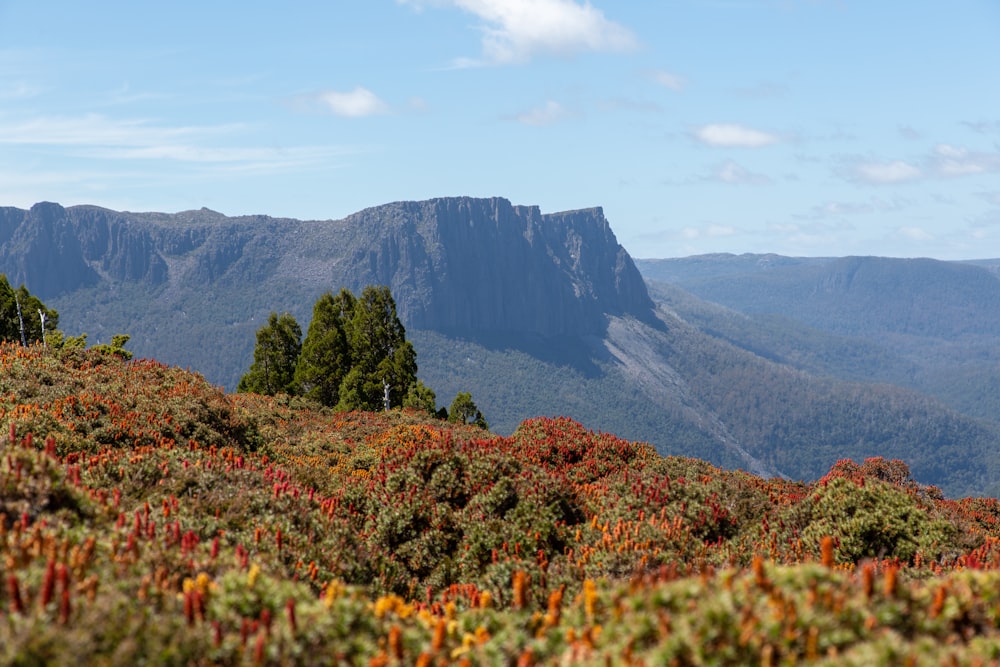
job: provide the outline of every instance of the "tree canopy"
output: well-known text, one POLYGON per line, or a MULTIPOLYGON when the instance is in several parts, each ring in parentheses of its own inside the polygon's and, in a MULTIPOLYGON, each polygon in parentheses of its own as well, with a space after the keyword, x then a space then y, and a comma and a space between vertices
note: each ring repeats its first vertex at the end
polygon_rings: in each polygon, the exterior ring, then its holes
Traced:
POLYGON ((488 429, 488 425, 484 417, 481 412, 473 401, 470 393, 466 392, 459 392, 456 396, 448 410, 448 421, 452 422, 474 424, 479 426, 484 429, 488 429))
POLYGON ((271 312, 268 323, 257 331, 253 362, 248 372, 241 377, 237 391, 273 395, 279 393, 295 394, 295 370, 301 347, 301 328, 293 316, 286 312, 281 314, 271 312))
POLYGON ((25 343, 43 342, 43 315, 44 317, 44 329, 46 333, 54 332, 58 325, 58 312, 48 308, 35 296, 30 293, 23 284, 16 291, 10 284, 5 274, 0 274, 0 340, 9 341, 22 341, 21 328, 23 321, 25 343))
MULTIPOLYGON (((378 411, 392 407, 415 408, 443 418, 449 413, 443 409, 437 410, 435 393, 417 378, 416 352, 398 317, 394 300, 387 286, 367 286, 358 298, 346 288, 335 294, 326 291, 314 304, 311 322, 301 343, 301 328, 291 315, 272 313, 267 324, 258 330, 253 362, 249 370, 240 380, 237 391, 273 395, 277 393, 297 394, 338 410, 378 411)), ((486 422, 468 393, 460 393, 452 405, 453 421, 465 421, 487 428, 486 422)))
POLYGON ((353 315, 356 299, 348 289, 342 289, 336 297, 328 291, 315 302, 313 313, 294 372, 296 384, 303 395, 327 406, 334 406, 338 404, 341 383, 352 365, 350 342, 348 338, 348 329, 353 315))

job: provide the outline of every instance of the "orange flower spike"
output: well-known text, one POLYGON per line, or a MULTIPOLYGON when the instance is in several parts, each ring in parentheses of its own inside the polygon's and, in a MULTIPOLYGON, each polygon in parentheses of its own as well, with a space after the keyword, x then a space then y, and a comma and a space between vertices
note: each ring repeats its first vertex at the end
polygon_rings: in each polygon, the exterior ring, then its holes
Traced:
POLYGON ((943 610, 947 595, 947 584, 943 584, 935 590, 935 592, 930 611, 930 618, 935 619, 940 615, 943 610))
POLYGON ((873 593, 874 588, 875 566, 871 563, 865 563, 862 567, 862 576, 863 588, 866 599, 870 599, 873 593))
POLYGON ((393 625, 390 629, 388 637, 388 642, 390 654, 398 661, 403 661, 404 649, 402 641, 402 632, 398 625, 393 625))
POLYGON ((513 575, 513 604, 516 609, 523 609, 527 603, 527 591, 528 579, 527 575, 524 571, 518 570, 513 575))
POLYGON ((835 564, 834 549, 834 539, 828 535, 821 538, 820 548, 821 550, 821 563, 826 567, 832 568, 835 564))
POLYGON ((447 633, 447 621, 443 618, 439 618, 435 626, 432 641, 431 650, 436 653, 441 651, 444 647, 447 633))
POLYGON ((897 581, 898 567, 891 565, 886 569, 884 584, 884 592, 887 597, 894 597, 897 586, 897 581))

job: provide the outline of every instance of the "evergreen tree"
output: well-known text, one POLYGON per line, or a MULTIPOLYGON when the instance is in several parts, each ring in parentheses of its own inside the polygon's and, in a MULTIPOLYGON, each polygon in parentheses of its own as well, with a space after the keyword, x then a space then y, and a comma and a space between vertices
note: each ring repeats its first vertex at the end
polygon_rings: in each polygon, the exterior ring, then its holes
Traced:
POLYGON ((58 324, 58 312, 48 308, 22 285, 16 290, 12 288, 5 274, 0 274, 0 341, 22 341, 21 325, 23 321, 25 341, 29 344, 43 341, 42 315, 44 315, 44 329, 47 334, 56 331, 58 324), (20 318, 18 311, 20 305, 20 318))
POLYGON ((330 291, 322 295, 314 305, 313 313, 295 370, 295 381, 301 394, 327 406, 336 406, 340 400, 339 391, 342 383, 352 366, 350 344, 348 338, 348 326, 351 322, 356 299, 349 290, 343 288, 335 298, 330 291))
POLYGON ((339 407, 343 409, 369 410, 374 411, 401 404, 410 386, 416 382, 417 367, 415 349, 405 337, 405 330, 397 316, 395 304, 388 286, 368 286, 355 304, 348 331, 352 365, 341 386, 339 407), (384 400, 388 396, 388 407, 384 400))
POLYGON ((458 423, 475 424, 488 431, 488 425, 484 417, 473 401, 470 393, 466 392, 459 392, 456 396, 448 410, 448 421, 458 423))
POLYGON ((434 416, 437 416, 436 396, 434 391, 428 387, 422 381, 418 380, 411 385, 402 403, 403 407, 409 408, 413 408, 424 411, 434 416))
POLYGON ((295 393, 294 375, 301 348, 301 328, 293 316, 288 313, 279 314, 272 312, 267 324, 257 331, 253 362, 248 371, 241 378, 236 391, 272 395, 279 393, 295 393))

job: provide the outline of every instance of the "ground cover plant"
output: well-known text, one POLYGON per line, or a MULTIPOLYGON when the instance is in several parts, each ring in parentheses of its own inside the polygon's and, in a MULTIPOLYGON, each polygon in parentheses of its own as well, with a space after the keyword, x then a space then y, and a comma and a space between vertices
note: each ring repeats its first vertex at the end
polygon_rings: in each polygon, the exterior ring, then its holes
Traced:
POLYGON ((821 480, 808 484, 721 470, 699 460, 660 456, 649 446, 589 431, 568 418, 526 420, 510 437, 492 436, 477 426, 443 422, 416 411, 338 412, 299 397, 226 394, 195 374, 148 360, 127 360, 109 351, 3 344, 0 358, 0 664, 350 664, 354 665, 709 664, 992 664, 1000 658, 1000 505, 995 499, 949 499, 912 479, 903 461, 838 461, 821 480))

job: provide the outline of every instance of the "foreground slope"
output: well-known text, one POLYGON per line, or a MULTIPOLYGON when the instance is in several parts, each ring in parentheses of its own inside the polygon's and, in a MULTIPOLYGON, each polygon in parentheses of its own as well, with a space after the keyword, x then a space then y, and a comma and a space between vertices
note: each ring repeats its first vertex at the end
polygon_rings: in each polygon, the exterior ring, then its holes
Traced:
POLYGON ((3 345, 0 356, 0 548, 4 581, 0 593, 0 661, 6 664, 522 664, 878 664, 979 664, 1000 655, 1000 505, 994 500, 944 501, 936 489, 913 483, 904 464, 883 459, 839 463, 821 481, 809 485, 722 471, 698 460, 660 457, 650 447, 591 432, 564 418, 524 422, 511 437, 482 437, 481 430, 423 421, 413 413, 334 413, 288 399, 225 395, 198 376, 151 361, 128 362, 95 351, 51 352, 3 345))

